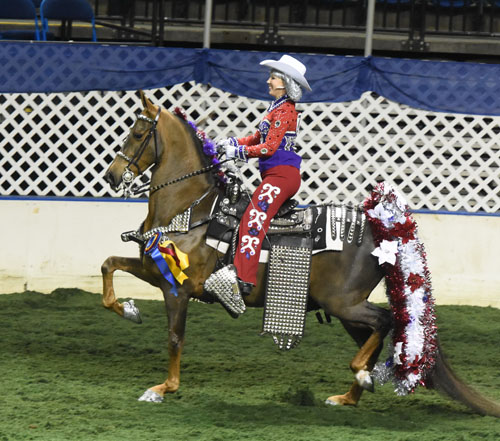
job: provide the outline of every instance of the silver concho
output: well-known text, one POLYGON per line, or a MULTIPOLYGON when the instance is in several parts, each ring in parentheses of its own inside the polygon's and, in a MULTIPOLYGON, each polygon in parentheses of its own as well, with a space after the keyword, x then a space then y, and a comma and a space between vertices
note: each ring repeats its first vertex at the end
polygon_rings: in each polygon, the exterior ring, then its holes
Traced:
POLYGON ((260 152, 262 153, 260 154, 264 154, 264 155, 268 153, 268 149, 264 148, 262 148, 260 152))
POLYGON ((127 167, 126 167, 122 175, 122 181, 126 184, 127 184, 131 183, 134 179, 134 173, 127 167))

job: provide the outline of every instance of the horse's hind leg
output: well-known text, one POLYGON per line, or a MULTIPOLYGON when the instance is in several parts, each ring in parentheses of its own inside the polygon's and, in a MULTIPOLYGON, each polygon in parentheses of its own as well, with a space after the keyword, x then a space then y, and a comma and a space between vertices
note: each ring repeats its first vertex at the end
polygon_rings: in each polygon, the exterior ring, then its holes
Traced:
POLYGON ((356 379, 347 393, 343 395, 332 396, 327 399, 327 404, 356 405, 365 389, 373 390, 373 384, 370 375, 370 373, 374 366, 383 347, 383 341, 389 330, 391 325, 390 312, 366 301, 350 309, 345 315, 340 319, 345 328, 360 348, 350 364, 351 369, 355 375, 356 379), (349 320, 345 319, 349 316, 349 320))
POLYGON ((156 284, 154 279, 144 267, 140 258, 132 258, 112 256, 105 260, 101 267, 101 271, 103 279, 103 295, 102 302, 105 308, 112 310, 121 316, 123 316, 124 312, 123 304, 119 303, 116 298, 113 283, 113 275, 116 270, 125 271, 155 286, 156 284))

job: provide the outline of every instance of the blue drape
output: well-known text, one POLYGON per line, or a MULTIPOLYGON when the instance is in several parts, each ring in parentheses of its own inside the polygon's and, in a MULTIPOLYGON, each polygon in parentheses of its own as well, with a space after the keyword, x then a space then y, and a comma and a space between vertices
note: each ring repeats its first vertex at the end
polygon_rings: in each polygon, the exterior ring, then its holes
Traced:
MULTIPOLYGON (((85 91, 90 90, 130 90, 159 88, 190 81, 211 85, 231 93, 258 99, 270 100, 266 88, 267 71, 258 64, 264 59, 277 59, 282 55, 276 52, 238 51, 207 49, 164 48, 76 43, 0 42, 0 93, 85 91)), ((420 109, 471 114, 500 115, 500 65, 369 57, 334 56, 311 54, 292 54, 307 66, 307 77, 314 91, 304 93, 303 102, 342 102, 356 100, 366 91, 372 91, 388 99, 420 109)))

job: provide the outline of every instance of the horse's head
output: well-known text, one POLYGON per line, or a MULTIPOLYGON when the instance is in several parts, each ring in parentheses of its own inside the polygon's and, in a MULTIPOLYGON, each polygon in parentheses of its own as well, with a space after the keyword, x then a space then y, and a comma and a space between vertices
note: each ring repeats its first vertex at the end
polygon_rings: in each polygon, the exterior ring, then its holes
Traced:
POLYGON ((161 108, 152 104, 150 100, 140 91, 141 100, 144 108, 134 124, 131 128, 127 138, 120 150, 106 172, 105 179, 116 191, 121 184, 130 185, 136 176, 139 176, 152 165, 156 163, 158 159, 158 143, 156 129, 161 112, 161 108))

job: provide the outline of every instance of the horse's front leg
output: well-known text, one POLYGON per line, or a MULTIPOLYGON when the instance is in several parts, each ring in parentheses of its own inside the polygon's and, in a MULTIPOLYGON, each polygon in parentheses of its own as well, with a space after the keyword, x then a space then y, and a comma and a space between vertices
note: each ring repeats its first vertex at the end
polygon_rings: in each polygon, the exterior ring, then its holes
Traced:
POLYGON ((182 350, 184 345, 184 341, 189 295, 180 290, 177 296, 170 292, 170 286, 166 281, 160 285, 165 298, 169 326, 168 333, 168 352, 169 356, 168 371, 168 376, 165 382, 152 387, 145 392, 138 400, 141 401, 162 402, 165 394, 176 392, 180 384, 180 363, 182 350))
POLYGON ((133 258, 110 256, 104 262, 101 267, 101 271, 103 279, 103 295, 102 302, 104 307, 113 311, 123 317, 124 315, 124 308, 123 304, 119 303, 116 298, 113 283, 113 275, 116 270, 119 270, 127 272, 157 287, 155 280, 149 272, 143 265, 142 259, 137 258, 133 258))

